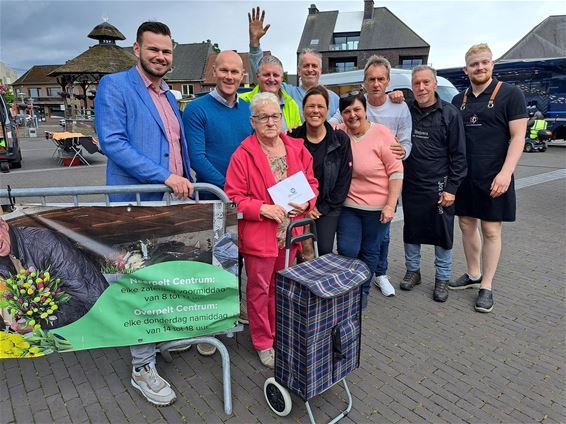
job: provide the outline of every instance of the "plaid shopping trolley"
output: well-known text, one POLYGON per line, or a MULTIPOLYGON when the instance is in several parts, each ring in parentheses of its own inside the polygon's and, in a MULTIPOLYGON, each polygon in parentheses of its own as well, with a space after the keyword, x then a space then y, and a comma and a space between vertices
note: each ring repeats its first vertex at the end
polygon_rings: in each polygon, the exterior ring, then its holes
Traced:
POLYGON ((292 405, 288 389, 303 399, 312 424, 314 420, 308 401, 342 380, 349 400, 349 406, 331 422, 336 422, 350 411, 352 402, 350 393, 344 377, 359 366, 361 331, 361 285, 372 277, 367 266, 361 261, 332 254, 318 257, 315 228, 311 233, 291 238, 291 228, 313 222, 309 220, 300 220, 291 224, 288 229, 287 248, 294 242, 311 237, 315 239, 315 259, 278 272, 276 279, 276 328, 275 351, 275 378, 268 379, 264 385, 266 400, 275 413, 284 416, 290 412, 292 405))

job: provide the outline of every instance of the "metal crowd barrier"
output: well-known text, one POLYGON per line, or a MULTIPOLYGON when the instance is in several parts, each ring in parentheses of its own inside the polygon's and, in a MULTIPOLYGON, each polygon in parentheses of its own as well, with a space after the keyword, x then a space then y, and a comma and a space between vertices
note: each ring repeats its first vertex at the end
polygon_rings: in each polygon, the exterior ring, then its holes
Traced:
MULTIPOLYGON (((145 206, 167 206, 176 204, 197 203, 202 202, 213 203, 213 227, 215 240, 225 233, 226 227, 226 204, 231 202, 225 192, 213 185, 205 183, 194 183, 195 192, 194 199, 178 200, 172 194, 172 190, 167 185, 161 184, 110 186, 49 187, 45 188, 36 188, 0 189, 0 204, 8 204, 15 205, 16 199, 23 197, 27 198, 40 197, 40 206, 56 206, 61 207, 70 206, 122 206, 126 205, 145 206), (110 202, 109 196, 113 194, 136 194, 136 200, 129 202, 110 202), (163 201, 141 201, 141 193, 163 193, 163 201), (55 196, 70 196, 72 200, 71 204, 59 203, 48 203, 47 198, 55 196), (80 202, 79 197, 88 195, 104 195, 104 202, 80 202), (207 192, 216 195, 219 200, 200 200, 199 192, 207 192)), ((223 343, 213 336, 222 335, 233 337, 234 333, 243 331, 243 325, 239 324, 231 329, 208 336, 201 336, 189 339, 166 341, 158 344, 157 350, 166 362, 172 362, 171 351, 182 349, 198 343, 208 343, 217 347, 222 359, 224 411, 229 416, 232 412, 231 379, 230 360, 228 351, 223 343)), ((32 205, 36 203, 26 201, 26 205, 32 205)), ((215 260, 213 256, 213 264, 218 265, 215 260)))

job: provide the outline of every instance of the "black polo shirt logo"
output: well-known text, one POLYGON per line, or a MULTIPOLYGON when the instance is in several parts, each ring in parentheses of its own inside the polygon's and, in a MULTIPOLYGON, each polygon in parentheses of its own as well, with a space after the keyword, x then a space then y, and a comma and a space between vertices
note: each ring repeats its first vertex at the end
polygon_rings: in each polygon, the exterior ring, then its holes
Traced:
POLYGON ((465 125, 468 126, 482 126, 481 122, 480 124, 479 122, 479 118, 477 114, 474 114, 470 116, 467 124, 465 125))
POLYGON ((413 137, 421 139, 426 139, 426 140, 430 139, 430 137, 428 131, 424 131, 416 129, 414 129, 413 132, 413 137))

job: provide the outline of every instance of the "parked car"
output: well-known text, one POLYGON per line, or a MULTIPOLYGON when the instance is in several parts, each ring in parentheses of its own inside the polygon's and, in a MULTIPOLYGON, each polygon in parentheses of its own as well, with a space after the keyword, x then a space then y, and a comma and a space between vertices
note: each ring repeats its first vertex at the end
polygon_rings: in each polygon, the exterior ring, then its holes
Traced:
POLYGON ((9 172, 9 168, 21 168, 22 156, 19 142, 17 136, 15 123, 12 119, 3 97, 0 94, 0 172, 9 172))
MULTIPOLYGON (((358 90, 363 82, 364 74, 363 69, 336 73, 328 73, 321 76, 319 82, 327 87, 338 93, 342 93, 354 90, 358 90)), ((387 92, 398 90, 403 91, 406 101, 411 101, 414 97, 411 87, 411 82, 412 74, 411 70, 392 68, 390 72, 390 81, 386 89, 387 92)), ((459 93, 451 82, 446 79, 439 76, 437 79, 437 92, 441 99, 450 102, 455 95, 459 93)))

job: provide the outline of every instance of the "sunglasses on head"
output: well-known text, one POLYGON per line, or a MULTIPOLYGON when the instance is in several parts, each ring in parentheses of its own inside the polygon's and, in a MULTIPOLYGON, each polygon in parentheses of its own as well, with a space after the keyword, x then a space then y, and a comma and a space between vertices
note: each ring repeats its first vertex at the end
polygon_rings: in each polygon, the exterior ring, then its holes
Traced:
POLYGON ((344 93, 339 96, 341 98, 347 98, 352 96, 356 96, 362 94, 364 94, 364 90, 362 89, 358 90, 356 90, 344 93))

